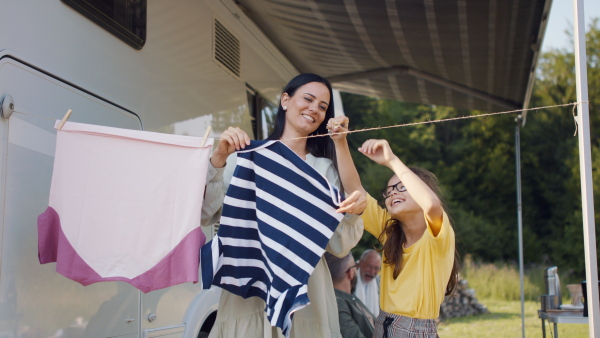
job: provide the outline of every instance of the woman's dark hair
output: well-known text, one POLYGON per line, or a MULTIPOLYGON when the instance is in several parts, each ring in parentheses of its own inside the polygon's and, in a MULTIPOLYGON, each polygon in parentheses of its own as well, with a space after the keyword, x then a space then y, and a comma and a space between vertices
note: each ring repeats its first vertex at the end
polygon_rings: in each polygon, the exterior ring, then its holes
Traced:
MULTIPOLYGON (((334 110, 333 93, 331 85, 328 80, 318 75, 309 73, 305 73, 295 76, 284 88, 283 93, 287 93, 290 97, 294 96, 298 88, 309 83, 315 82, 324 84, 328 88, 330 95, 330 101, 323 121, 319 126, 311 135, 320 135, 328 133, 326 126, 329 119, 334 117, 334 110)), ((314 157, 324 157, 331 160, 336 170, 339 174, 334 144, 330 137, 326 136, 322 137, 307 138, 307 149, 314 157)), ((283 134, 286 121, 286 112, 283 108, 280 100, 276 116, 274 130, 267 138, 269 140, 279 140, 283 134)), ((343 186, 339 189, 343 192, 343 186)))
MULTIPOLYGON (((389 219, 378 239, 380 243, 384 243, 382 249, 377 251, 383 251, 385 259, 383 263, 393 266, 393 278, 396 279, 401 272, 403 249, 403 245, 406 241, 406 236, 404 232, 400 221, 395 219, 389 219)), ((437 195, 441 202, 443 210, 447 211, 443 198, 443 194, 436 176, 431 172, 423 168, 411 167, 410 170, 423 180, 433 192, 437 195)), ((451 273, 446 289, 445 294, 447 296, 451 295, 454 291, 458 283, 458 276, 460 265, 460 256, 455 246, 453 267, 451 273)))

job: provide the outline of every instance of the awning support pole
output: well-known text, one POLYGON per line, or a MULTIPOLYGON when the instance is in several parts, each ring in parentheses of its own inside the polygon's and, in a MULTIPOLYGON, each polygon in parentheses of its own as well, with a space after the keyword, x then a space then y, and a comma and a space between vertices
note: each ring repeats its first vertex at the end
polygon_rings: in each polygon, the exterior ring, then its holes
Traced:
POLYGON ((525 315, 524 302, 525 298, 524 293, 524 270, 523 237, 522 204, 521 179, 521 170, 520 147, 521 147, 520 140, 520 130, 523 119, 522 114, 515 118, 516 125, 515 130, 515 157, 516 177, 517 199, 517 208, 518 230, 519 265, 520 288, 521 310, 521 316, 522 338, 525 338, 525 315))
POLYGON ((600 318, 600 312, 598 286, 598 277, 596 243, 593 192, 593 187, 591 161, 591 149, 589 119, 588 89, 585 32, 585 21, 583 0, 573 0, 574 26, 574 44, 577 99, 577 117, 578 129, 581 185, 585 259, 587 288, 587 296, 585 300, 588 304, 589 337, 600 337, 600 327, 597 322, 600 318))

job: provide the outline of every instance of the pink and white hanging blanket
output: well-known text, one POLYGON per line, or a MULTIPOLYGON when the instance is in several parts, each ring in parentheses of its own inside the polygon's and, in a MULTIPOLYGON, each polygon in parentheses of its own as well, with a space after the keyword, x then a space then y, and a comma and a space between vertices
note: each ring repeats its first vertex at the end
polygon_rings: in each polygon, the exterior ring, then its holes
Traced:
POLYGON ((57 272, 84 285, 102 281, 124 281, 146 292, 186 282, 198 282, 199 249, 207 240, 200 227, 200 217, 209 159, 214 139, 208 139, 202 147, 202 138, 132 130, 68 122, 57 133, 55 160, 48 208, 38 219, 38 249, 40 264, 55 262, 57 272))

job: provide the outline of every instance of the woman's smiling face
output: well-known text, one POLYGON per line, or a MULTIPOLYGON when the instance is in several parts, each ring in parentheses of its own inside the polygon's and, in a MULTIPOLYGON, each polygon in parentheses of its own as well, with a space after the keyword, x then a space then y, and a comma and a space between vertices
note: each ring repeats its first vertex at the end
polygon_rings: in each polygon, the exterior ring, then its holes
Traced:
POLYGON ((317 82, 310 82, 298 88, 293 96, 290 97, 287 93, 283 93, 281 101, 282 106, 286 107, 286 132, 292 132, 296 133, 300 136, 306 136, 315 131, 323 122, 331 99, 329 89, 324 84, 317 82))

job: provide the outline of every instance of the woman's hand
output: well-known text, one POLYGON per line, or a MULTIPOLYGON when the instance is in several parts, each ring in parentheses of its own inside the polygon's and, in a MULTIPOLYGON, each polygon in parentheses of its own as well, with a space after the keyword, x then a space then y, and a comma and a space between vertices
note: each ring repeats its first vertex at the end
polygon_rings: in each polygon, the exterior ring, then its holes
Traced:
POLYGON ((398 158, 393 152, 387 141, 382 139, 379 140, 371 139, 364 142, 363 144, 358 150, 370 159, 379 164, 384 165, 389 167, 392 161, 398 159, 398 158))
POLYGON ((330 136, 334 142, 340 140, 344 140, 347 134, 349 126, 349 118, 346 116, 339 116, 329 119, 326 127, 329 132, 330 136))
POLYGON ((244 149, 246 145, 250 145, 250 138, 246 132, 237 127, 230 127, 222 133, 219 139, 219 141, 210 160, 214 168, 219 168, 224 167, 228 156, 237 150, 244 149))
POLYGON ((363 189, 355 191, 351 194, 341 203, 340 202, 339 208, 335 211, 338 213, 348 213, 352 214, 359 215, 363 213, 367 205, 367 196, 366 198, 367 193, 363 189))

